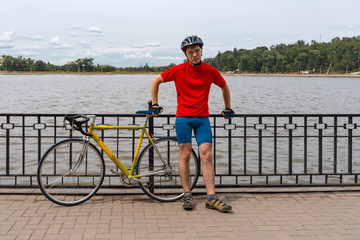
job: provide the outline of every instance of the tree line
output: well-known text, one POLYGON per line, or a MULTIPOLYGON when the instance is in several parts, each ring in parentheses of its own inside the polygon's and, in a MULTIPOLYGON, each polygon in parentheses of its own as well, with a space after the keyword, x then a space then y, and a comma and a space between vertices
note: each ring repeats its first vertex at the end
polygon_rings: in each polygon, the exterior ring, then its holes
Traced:
POLYGON ((38 72, 46 71, 55 72, 59 71, 72 72, 82 72, 107 71, 116 71, 116 68, 108 65, 104 66, 98 65, 94 65, 93 58, 86 58, 82 59, 80 58, 73 62, 70 62, 64 65, 60 66, 52 64, 48 62, 47 63, 41 60, 36 60, 29 58, 24 58, 20 56, 16 58, 11 56, 4 56, 6 55, 0 57, 0 71, 15 71, 19 72, 30 71, 40 71, 38 72))
MULTIPOLYGON (((215 67, 220 71, 225 72, 256 73, 292 73, 304 71, 308 71, 311 73, 347 73, 356 71, 360 71, 360 36, 354 37, 335 38, 327 43, 320 43, 313 41, 309 44, 301 40, 293 44, 280 44, 269 47, 259 47, 250 50, 233 48, 233 51, 220 52, 213 58, 207 58, 203 61, 215 67)), ((118 68, 108 65, 94 65, 94 58, 80 58, 75 61, 59 66, 40 60, 34 60, 30 58, 24 58, 20 56, 16 58, 11 56, 0 56, 0 71, 25 71, 78 72, 162 72, 175 65, 174 63, 164 66, 159 67, 155 66, 151 67, 147 64, 139 67, 126 67, 118 68)))
POLYGON ((61 66, 55 65, 48 62, 47 63, 41 60, 36 60, 29 58, 24 58, 20 56, 16 58, 11 56, 0 56, 0 71, 5 71, 10 72, 14 71, 19 72, 33 71, 40 72, 101 72, 163 72, 176 64, 172 63, 167 66, 151 67, 147 64, 143 66, 137 67, 129 67, 117 68, 113 66, 109 65, 94 65, 94 58, 80 58, 75 61, 67 63, 61 66))
POLYGON ((360 36, 354 37, 335 38, 327 43, 319 43, 313 40, 310 44, 306 44, 302 39, 293 44, 278 44, 269 48, 265 47, 258 47, 252 50, 240 49, 235 48, 231 51, 220 52, 213 58, 204 59, 205 62, 215 67, 220 71, 227 72, 260 73, 293 73, 303 71, 308 71, 311 73, 333 73, 337 72, 342 73, 347 73, 355 71, 360 71, 360 36))

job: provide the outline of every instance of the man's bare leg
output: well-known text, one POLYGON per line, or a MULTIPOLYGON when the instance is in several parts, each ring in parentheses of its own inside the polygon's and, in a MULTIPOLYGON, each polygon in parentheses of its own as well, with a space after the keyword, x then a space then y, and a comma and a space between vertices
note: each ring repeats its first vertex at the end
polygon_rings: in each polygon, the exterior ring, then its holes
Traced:
POLYGON ((205 205, 206 207, 211 209, 215 209, 221 212, 230 212, 232 208, 232 206, 222 202, 215 194, 215 181, 214 168, 212 160, 212 144, 210 143, 204 143, 199 147, 200 157, 202 161, 202 167, 203 171, 202 172, 207 192, 207 196, 206 198, 205 205))
POLYGON ((181 182, 185 193, 190 191, 190 173, 189 164, 190 156, 192 148, 192 144, 190 143, 183 143, 179 144, 179 171, 181 182))
POLYGON ((193 200, 191 195, 190 184, 190 174, 189 163, 192 147, 191 143, 181 143, 183 144, 179 144, 179 172, 181 181, 185 194, 183 200, 183 208, 186 210, 192 210, 194 206, 193 200))
POLYGON ((207 193, 207 195, 214 194, 215 194, 215 185, 214 168, 212 160, 212 144, 210 143, 204 143, 199 146, 199 150, 200 158, 202 162, 202 173, 207 193))

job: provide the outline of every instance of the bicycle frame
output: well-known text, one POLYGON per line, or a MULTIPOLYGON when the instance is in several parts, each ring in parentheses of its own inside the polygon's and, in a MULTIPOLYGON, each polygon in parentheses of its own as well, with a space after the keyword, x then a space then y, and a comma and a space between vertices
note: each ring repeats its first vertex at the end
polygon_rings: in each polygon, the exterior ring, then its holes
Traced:
MULTIPOLYGON (((88 130, 88 133, 92 134, 92 138, 114 163, 124 174, 128 178, 139 180, 140 176, 145 176, 145 174, 139 175, 134 175, 137 159, 139 155, 142 143, 144 136, 146 136, 149 140, 158 154, 161 160, 165 165, 167 164, 162 157, 157 148, 153 139, 150 135, 146 129, 149 117, 147 114, 145 124, 140 126, 95 126, 95 122, 96 116, 90 116, 94 119, 88 130), (141 130, 140 136, 132 163, 130 171, 126 168, 116 156, 100 138, 94 130, 110 130, 112 129, 120 129, 137 130, 141 130)), ((149 175, 154 175, 159 172, 152 172, 154 173, 149 173, 149 175)))

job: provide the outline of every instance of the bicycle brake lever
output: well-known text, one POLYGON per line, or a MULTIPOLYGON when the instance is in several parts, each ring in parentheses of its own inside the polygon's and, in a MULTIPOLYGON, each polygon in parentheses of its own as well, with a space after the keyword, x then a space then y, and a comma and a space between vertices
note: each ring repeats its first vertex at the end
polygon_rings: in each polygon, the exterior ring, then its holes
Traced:
MULTIPOLYGON (((71 133, 73 133, 75 129, 74 128, 74 123, 72 122, 70 122, 71 129, 71 133)), ((64 118, 63 121, 63 128, 66 129, 66 118, 64 118)))

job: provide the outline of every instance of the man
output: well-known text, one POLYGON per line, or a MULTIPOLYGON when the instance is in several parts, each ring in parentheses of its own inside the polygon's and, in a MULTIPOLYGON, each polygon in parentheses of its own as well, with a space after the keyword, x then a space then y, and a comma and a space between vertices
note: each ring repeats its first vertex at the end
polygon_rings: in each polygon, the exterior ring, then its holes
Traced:
POLYGON ((185 193, 183 200, 183 208, 187 210, 192 210, 194 206, 193 201, 189 187, 189 164, 190 154, 192 147, 192 130, 194 130, 195 137, 199 148, 199 154, 202 161, 203 177, 205 183, 207 194, 205 204, 207 208, 215 209, 221 212, 229 212, 233 208, 229 205, 224 203, 216 197, 215 192, 214 168, 212 160, 212 133, 209 118, 209 112, 208 101, 211 84, 213 83, 221 88, 225 105, 225 109, 222 114, 230 114, 234 115, 230 102, 230 91, 225 81, 218 71, 213 67, 201 61, 202 54, 203 42, 199 37, 193 35, 185 38, 181 44, 181 48, 187 58, 188 61, 173 67, 154 78, 151 83, 151 91, 153 108, 159 108, 158 100, 159 84, 174 81, 177 93, 177 103, 178 103, 176 115, 175 128, 179 145, 179 172, 182 185, 185 193))

